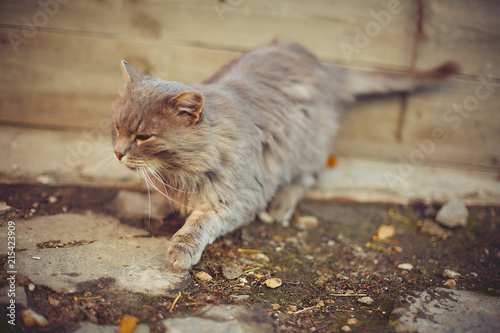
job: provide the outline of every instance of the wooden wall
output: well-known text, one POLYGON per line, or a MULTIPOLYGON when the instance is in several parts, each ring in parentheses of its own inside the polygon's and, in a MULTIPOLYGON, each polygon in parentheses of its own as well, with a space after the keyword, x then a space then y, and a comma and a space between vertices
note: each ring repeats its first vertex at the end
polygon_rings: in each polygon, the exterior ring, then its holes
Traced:
POLYGON ((308 47, 324 61, 349 66, 403 70, 426 69, 449 59, 461 62, 462 71, 449 83, 435 90, 412 95, 366 100, 346 114, 342 122, 342 129, 335 146, 337 154, 398 161, 419 157, 417 151, 424 151, 423 163, 495 172, 500 170, 500 2, 485 0, 424 0, 420 1, 394 0, 253 0, 39 0, 0 0, 0 124, 71 130, 100 127, 107 119, 113 102, 123 87, 119 61, 125 59, 148 74, 186 83, 199 81, 209 76, 217 69, 246 50, 278 38, 296 41, 308 47))

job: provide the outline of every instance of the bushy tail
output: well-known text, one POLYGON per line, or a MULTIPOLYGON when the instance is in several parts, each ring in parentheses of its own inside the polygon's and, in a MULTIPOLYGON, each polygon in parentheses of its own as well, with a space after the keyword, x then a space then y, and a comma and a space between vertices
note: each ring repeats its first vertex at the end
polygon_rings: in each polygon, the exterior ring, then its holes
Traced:
POLYGON ((449 61, 434 69, 422 72, 401 73, 395 72, 369 71, 364 71, 349 69, 346 73, 346 79, 347 83, 345 88, 348 95, 355 97, 364 95, 383 94, 412 91, 417 89, 434 85, 440 83, 451 75, 459 72, 459 64, 453 61, 449 61))

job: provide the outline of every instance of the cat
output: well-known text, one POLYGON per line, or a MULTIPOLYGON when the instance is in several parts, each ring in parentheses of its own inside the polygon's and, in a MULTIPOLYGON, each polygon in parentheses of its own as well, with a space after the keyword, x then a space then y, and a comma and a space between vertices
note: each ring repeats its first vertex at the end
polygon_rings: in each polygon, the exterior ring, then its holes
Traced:
POLYGON ((188 86, 144 75, 126 62, 122 60, 122 68, 127 84, 126 89, 113 108, 111 130, 114 153, 123 165, 142 174, 148 186, 157 190, 167 197, 175 210, 187 216, 185 223, 173 236, 166 256, 167 268, 176 271, 188 270, 199 261, 205 247, 219 237, 253 220, 259 212, 267 210, 274 220, 283 221, 291 217, 297 204, 308 188, 315 183, 325 164, 332 140, 339 128, 338 119, 342 109, 361 95, 406 92, 438 83, 458 71, 458 65, 451 61, 431 71, 404 74, 373 72, 369 73, 322 64, 314 55, 298 44, 277 41, 269 45, 251 50, 222 68, 210 78, 200 84, 188 86))

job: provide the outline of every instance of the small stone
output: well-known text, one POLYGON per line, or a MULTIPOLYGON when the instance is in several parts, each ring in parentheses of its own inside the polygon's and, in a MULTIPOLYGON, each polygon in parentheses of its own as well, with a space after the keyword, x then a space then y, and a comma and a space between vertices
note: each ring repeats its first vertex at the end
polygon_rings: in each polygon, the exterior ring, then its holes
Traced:
POLYGON ((407 270, 409 271, 413 269, 413 265, 410 263, 403 263, 396 266, 400 269, 407 270))
POLYGON ((8 205, 7 204, 5 201, 1 201, 3 202, 0 202, 0 215, 2 215, 6 213, 12 209, 12 207, 8 205))
POLYGON ((261 222, 269 224, 272 224, 274 221, 273 217, 267 212, 265 211, 263 211, 258 214, 258 218, 261 222))
POLYGON ((455 287, 456 285, 456 280, 452 279, 450 279, 446 280, 443 284, 444 286, 451 287, 455 287))
POLYGON ((250 256, 251 258, 256 260, 259 261, 270 262, 270 258, 266 255, 262 253, 255 253, 250 256))
POLYGON ((236 301, 242 301, 247 299, 250 298, 250 295, 231 295, 230 298, 234 299, 236 301))
POLYGON ((349 318, 346 323, 348 324, 346 325, 354 325, 358 323, 358 319, 354 318, 349 318))
POLYGON ((55 196, 51 196, 48 198, 48 202, 51 204, 54 204, 58 202, 58 198, 55 196))
POLYGON ((362 297, 356 300, 360 303, 363 304, 365 304, 370 305, 374 303, 374 301, 371 297, 365 296, 366 297, 362 297))
POLYGON ((202 281, 208 282, 212 280, 212 276, 206 272, 200 271, 201 272, 197 272, 195 275, 196 278, 202 281))
POLYGON ((318 225, 318 219, 314 216, 301 216, 297 218, 296 223, 297 227, 301 229, 307 229, 316 228, 318 225))
POLYGON ((394 251, 398 253, 402 253, 403 252, 403 248, 402 247, 398 245, 394 245, 393 248, 394 251))
POLYGON ((28 289, 31 293, 32 292, 35 290, 35 285, 33 283, 29 283, 28 285, 28 289))
POLYGON ((48 298, 49 305, 50 304, 55 307, 59 306, 60 302, 61 301, 50 296, 48 298))
POLYGON ((222 269, 224 277, 230 280, 235 279, 239 277, 243 274, 243 271, 240 266, 235 263, 227 263, 222 266, 222 269))
POLYGON ((45 317, 41 315, 30 309, 29 309, 22 311, 21 316, 25 325, 28 326, 32 326, 43 327, 49 325, 49 323, 45 317))
POLYGON ((351 326, 345 325, 341 327, 341 330, 345 332, 350 332, 353 330, 349 327, 351 326))
POLYGON ((442 225, 449 228, 465 227, 467 223, 468 213, 468 209, 462 201, 458 200, 453 200, 443 205, 436 215, 436 221, 442 225))
POLYGON ((281 305, 276 303, 272 303, 274 304, 271 304, 272 309, 275 310, 279 310, 281 307, 281 305))
POLYGON ((443 277, 454 279, 460 277, 461 275, 461 274, 455 271, 449 269, 445 269, 443 273, 443 277))
POLYGON ((427 219, 423 221, 419 221, 420 231, 421 233, 428 234, 433 236, 437 236, 443 238, 447 238, 450 234, 450 232, 446 232, 441 226, 430 219, 427 219))
POLYGON ((265 282, 266 286, 270 288, 274 289, 281 286, 282 284, 282 280, 278 278, 270 278, 272 279, 267 279, 265 282))

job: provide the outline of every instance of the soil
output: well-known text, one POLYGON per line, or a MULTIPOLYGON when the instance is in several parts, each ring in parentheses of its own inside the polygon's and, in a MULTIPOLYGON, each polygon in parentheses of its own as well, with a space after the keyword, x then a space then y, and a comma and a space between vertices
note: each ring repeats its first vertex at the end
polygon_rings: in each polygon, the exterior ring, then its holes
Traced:
MULTIPOLYGON (((161 320, 171 317, 188 316, 206 304, 237 304, 264 309, 274 321, 276 332, 324 332, 341 331, 349 318, 352 332, 390 332, 394 329, 389 317, 395 300, 402 292, 445 286, 500 296, 500 207, 469 207, 468 227, 452 230, 446 229, 438 235, 423 233, 419 221, 433 218, 439 206, 414 203, 406 206, 390 204, 368 204, 334 201, 330 202, 304 201, 298 207, 296 216, 316 216, 318 224, 302 225, 293 220, 288 228, 278 223, 272 225, 257 221, 221 238, 207 247, 200 262, 192 269, 193 281, 176 299, 132 293, 110 291, 106 279, 81 286, 79 293, 62 294, 38 285, 33 292, 28 290, 29 281, 19 276, 17 281, 25 288, 30 308, 46 317, 51 325, 34 330, 38 332, 61 332, 74 330, 81 321, 118 325, 123 315, 131 315, 148 324, 152 332, 162 332, 161 320), (381 225, 395 226, 395 234, 385 241, 373 239, 381 225), (231 265, 244 272, 233 280, 224 267, 231 265), (461 273, 459 278, 452 279, 442 276, 445 268, 461 273), (279 278, 282 284, 274 290, 265 284, 270 278, 279 278), (207 273, 213 278, 208 282, 197 277, 198 271, 207 273), (358 301, 364 294, 375 301, 371 304, 363 304, 358 301), (402 263, 412 264, 412 270, 397 268, 402 263)), ((0 216, 1 223, 64 212, 85 212, 89 211, 110 213, 108 205, 117 193, 117 189, 104 188, 64 187, 18 184, 0 185, 0 199, 16 209, 0 216)), ((171 216, 154 234, 172 234, 183 221, 171 216)), ((14 329, 1 320, 0 331, 22 331, 35 329, 25 327, 20 319, 14 329)), ((125 221, 138 226, 145 226, 147 221, 125 221)), ((6 286, 5 273, 3 269, 0 288, 6 286)), ((0 266, 4 265, 6 259, 4 255, 0 260, 0 266)))

